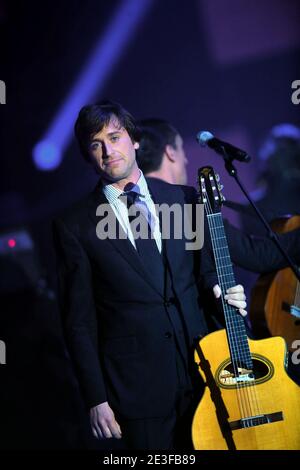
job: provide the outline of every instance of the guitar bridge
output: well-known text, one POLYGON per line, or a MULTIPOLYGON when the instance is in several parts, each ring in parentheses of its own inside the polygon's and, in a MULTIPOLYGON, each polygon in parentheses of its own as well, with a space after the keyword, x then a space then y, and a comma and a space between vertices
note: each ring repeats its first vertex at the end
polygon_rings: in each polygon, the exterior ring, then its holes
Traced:
POLYGON ((252 427, 284 420, 282 412, 274 412, 276 413, 258 415, 249 417, 243 418, 239 420, 233 421, 229 423, 231 430, 235 430, 240 429, 252 427))

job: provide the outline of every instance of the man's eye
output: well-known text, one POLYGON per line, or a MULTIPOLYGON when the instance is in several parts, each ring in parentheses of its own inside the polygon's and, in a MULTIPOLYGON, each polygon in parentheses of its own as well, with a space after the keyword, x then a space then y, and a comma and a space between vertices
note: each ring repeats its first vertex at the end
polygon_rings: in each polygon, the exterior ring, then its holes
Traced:
POLYGON ((90 147, 91 150, 94 151, 100 148, 100 144, 97 142, 95 142, 91 144, 90 147))
POLYGON ((119 136, 112 136, 111 139, 112 142, 117 142, 119 140, 119 136))

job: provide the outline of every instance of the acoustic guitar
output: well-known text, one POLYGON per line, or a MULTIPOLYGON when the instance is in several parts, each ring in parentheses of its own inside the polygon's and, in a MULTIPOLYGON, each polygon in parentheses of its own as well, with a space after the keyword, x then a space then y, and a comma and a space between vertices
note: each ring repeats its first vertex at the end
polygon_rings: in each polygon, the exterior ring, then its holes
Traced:
MULTIPOLYGON (((251 294, 250 317, 254 335, 259 338, 269 336, 274 336, 278 335, 284 337, 289 349, 293 351, 293 344, 296 339, 300 340, 300 284, 293 272, 289 267, 275 272, 260 276, 252 290, 251 294)), ((277 219, 271 224, 274 231, 280 233, 284 233, 300 227, 300 216, 296 215, 292 217, 287 216, 277 219)))
POLYGON ((194 416, 192 426, 192 436, 194 448, 198 450, 227 450, 300 449, 300 389, 288 376, 285 369, 286 355, 286 345, 283 338, 277 337, 256 341, 248 339, 243 317, 236 310, 226 302, 223 296, 228 288, 236 285, 228 248, 221 212, 222 197, 216 175, 211 167, 204 167, 199 170, 199 200, 204 204, 211 238, 219 284, 222 291, 222 302, 226 328, 207 335, 195 345, 195 360, 205 384, 205 390, 194 416))

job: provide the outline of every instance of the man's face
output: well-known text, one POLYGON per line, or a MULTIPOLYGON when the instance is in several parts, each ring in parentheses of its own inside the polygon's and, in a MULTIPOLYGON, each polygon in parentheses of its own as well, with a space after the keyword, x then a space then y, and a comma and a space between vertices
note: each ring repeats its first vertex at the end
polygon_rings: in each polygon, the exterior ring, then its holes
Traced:
POLYGON ((103 179, 111 183, 125 180, 129 178, 138 171, 135 152, 139 145, 137 142, 133 143, 126 129, 120 126, 120 124, 117 118, 112 117, 108 125, 106 126, 99 132, 93 136, 89 145, 89 153, 92 162, 103 179))
POLYGON ((176 146, 174 150, 174 154, 176 165, 176 184, 186 184, 187 182, 187 175, 186 166, 188 162, 185 153, 183 146, 183 141, 180 135, 176 134, 175 142, 176 146))

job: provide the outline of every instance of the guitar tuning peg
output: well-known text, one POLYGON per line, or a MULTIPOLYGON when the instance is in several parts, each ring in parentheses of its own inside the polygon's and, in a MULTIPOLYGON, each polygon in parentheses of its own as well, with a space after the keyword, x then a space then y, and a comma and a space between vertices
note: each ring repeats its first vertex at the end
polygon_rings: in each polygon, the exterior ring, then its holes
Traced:
POLYGON ((226 199, 224 195, 222 193, 221 195, 221 201, 226 201, 226 199))
POLYGON ((220 192, 224 187, 222 184, 218 184, 218 188, 220 192))
POLYGON ((215 175, 217 183, 218 182, 220 181, 220 177, 219 174, 216 173, 215 175))

